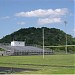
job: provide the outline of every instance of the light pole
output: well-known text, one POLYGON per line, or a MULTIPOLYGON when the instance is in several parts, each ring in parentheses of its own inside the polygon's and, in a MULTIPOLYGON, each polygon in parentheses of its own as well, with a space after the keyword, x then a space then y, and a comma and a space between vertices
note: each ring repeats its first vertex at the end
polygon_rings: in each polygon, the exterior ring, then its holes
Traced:
POLYGON ((43 60, 44 58, 44 26, 42 30, 43 34, 43 60))
POLYGON ((67 26, 67 21, 64 21, 65 25, 66 35, 65 34, 66 42, 66 47, 65 45, 66 55, 67 53, 67 29, 66 24, 67 26))

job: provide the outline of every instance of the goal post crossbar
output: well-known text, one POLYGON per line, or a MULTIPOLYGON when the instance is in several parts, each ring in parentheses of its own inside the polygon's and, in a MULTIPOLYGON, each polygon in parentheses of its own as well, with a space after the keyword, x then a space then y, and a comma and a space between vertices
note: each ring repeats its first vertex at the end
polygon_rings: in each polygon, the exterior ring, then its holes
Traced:
POLYGON ((61 45, 59 46, 44 46, 45 48, 52 47, 66 47, 67 46, 68 47, 75 46, 75 45, 61 45))

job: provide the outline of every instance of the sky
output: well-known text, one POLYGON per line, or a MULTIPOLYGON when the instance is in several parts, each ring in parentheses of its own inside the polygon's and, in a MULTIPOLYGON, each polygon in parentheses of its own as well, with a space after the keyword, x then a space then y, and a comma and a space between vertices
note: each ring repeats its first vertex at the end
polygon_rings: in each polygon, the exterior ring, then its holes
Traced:
POLYGON ((0 38, 4 38, 3 37, 12 33, 22 28, 37 27, 35 28, 41 27, 56 28, 62 30, 68 34, 73 35, 71 36, 75 37, 75 30, 74 15, 74 3, 75 1, 73 0, 0 0, 0 38), (67 22, 65 26, 64 20, 65 21, 67 22))

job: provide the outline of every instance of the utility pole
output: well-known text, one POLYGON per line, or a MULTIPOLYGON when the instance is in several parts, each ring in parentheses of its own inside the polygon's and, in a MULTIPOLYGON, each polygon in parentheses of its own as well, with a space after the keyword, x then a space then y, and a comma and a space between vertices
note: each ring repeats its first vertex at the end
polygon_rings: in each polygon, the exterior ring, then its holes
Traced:
POLYGON ((44 28, 42 29, 43 35, 43 60, 44 58, 44 28))
POLYGON ((66 35, 65 36, 66 40, 66 44, 65 49, 67 55, 67 29, 66 24, 67 26, 67 21, 64 21, 65 25, 66 35))

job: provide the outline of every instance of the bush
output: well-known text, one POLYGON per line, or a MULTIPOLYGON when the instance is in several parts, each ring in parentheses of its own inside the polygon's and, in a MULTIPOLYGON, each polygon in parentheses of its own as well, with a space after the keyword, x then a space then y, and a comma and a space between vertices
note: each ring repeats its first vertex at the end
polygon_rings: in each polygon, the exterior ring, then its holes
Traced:
POLYGON ((6 51, 4 49, 0 48, 0 51, 6 51))

